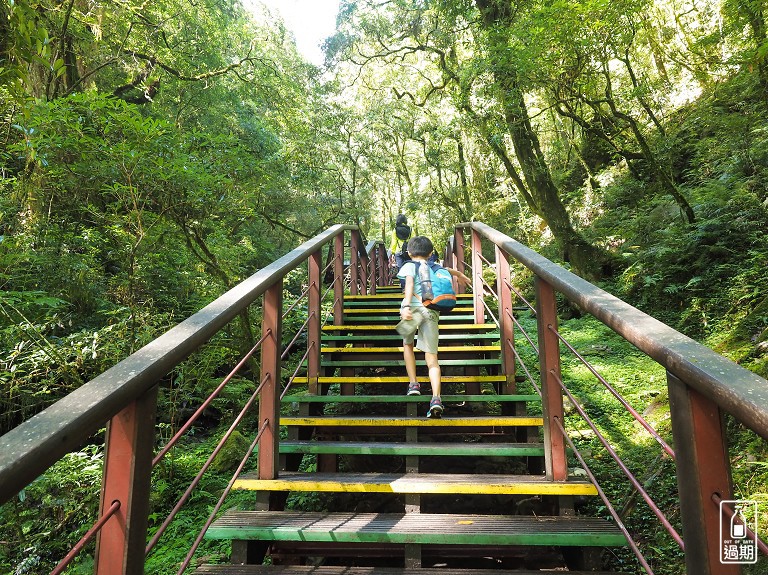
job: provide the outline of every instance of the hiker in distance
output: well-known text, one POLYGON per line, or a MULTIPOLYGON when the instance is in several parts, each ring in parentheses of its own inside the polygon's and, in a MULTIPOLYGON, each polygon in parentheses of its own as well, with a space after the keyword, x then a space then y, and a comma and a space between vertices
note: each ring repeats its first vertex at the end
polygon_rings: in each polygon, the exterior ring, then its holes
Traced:
POLYGON ((443 408, 441 397, 441 369, 438 361, 439 321, 439 309, 452 309, 456 300, 453 290, 451 276, 456 278, 463 285, 471 284, 471 279, 458 271, 444 268, 428 261, 434 250, 431 240, 423 236, 415 236, 408 242, 407 249, 411 259, 400 268, 397 276, 405 283, 404 294, 400 310, 401 321, 396 329, 403 337, 403 352, 406 369, 409 378, 408 395, 420 395, 420 385, 417 379, 414 346, 414 335, 418 334, 417 345, 418 349, 424 351, 432 394, 427 416, 434 419, 442 416, 443 408), (446 299, 443 308, 439 299, 446 299), (438 297, 437 292, 449 292, 438 297))
MULTIPOLYGON (((412 230, 407 221, 407 217, 401 213, 396 217, 395 226, 393 230, 389 249, 390 261, 391 265, 395 266, 398 270, 411 258, 408 256, 407 247, 408 241, 411 236, 412 230)), ((400 279, 401 292, 404 288, 404 280, 400 279)))

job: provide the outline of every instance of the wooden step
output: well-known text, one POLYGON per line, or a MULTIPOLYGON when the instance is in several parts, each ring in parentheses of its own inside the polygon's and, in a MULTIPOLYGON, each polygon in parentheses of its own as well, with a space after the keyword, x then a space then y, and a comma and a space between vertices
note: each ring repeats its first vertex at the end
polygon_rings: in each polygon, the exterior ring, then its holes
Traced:
POLYGON ((543 418, 532 416, 488 416, 484 415, 471 417, 444 416, 438 419, 422 417, 372 416, 314 416, 310 417, 280 416, 280 425, 289 426, 336 427, 393 427, 397 428, 414 427, 536 427, 543 425, 543 418))
MULTIPOLYGON (((363 302, 368 301, 391 300, 389 301, 398 300, 402 300, 402 294, 399 290, 395 293, 378 293, 374 295, 344 295, 344 302, 363 302)), ((474 294, 468 293, 466 294, 457 294, 457 301, 472 300, 474 294)))
MULTIPOLYGON (((386 322, 391 324, 390 329, 400 320, 399 311, 395 313, 376 315, 359 315, 345 313, 347 324, 351 324, 352 322, 361 323, 378 322, 376 323, 386 322)), ((475 319, 473 315, 451 312, 443 312, 440 316, 440 328, 443 329, 443 322, 468 322, 475 319)))
MULTIPOLYGON (((347 332, 351 333, 392 331, 392 326, 376 324, 357 324, 355 325, 327 325, 322 327, 322 332, 347 332)), ((494 323, 464 323, 462 324, 449 324, 444 326, 440 325, 440 330, 470 332, 498 330, 498 326, 494 323)))
MULTIPOLYGON (((369 384, 408 383, 410 379, 403 374, 402 376, 323 376, 318 378, 318 383, 322 385, 326 385, 346 383, 369 384)), ((443 384, 450 383, 502 383, 506 381, 505 375, 464 375, 452 376, 444 375, 440 378, 443 384)), ((293 381, 297 384, 308 383, 307 377, 296 377, 293 381)), ((417 379, 420 383, 429 383, 429 378, 426 376, 418 376, 417 379)))
POLYGON ((207 529, 206 538, 212 539, 285 541, 430 544, 469 545, 596 546, 626 546, 625 537, 616 526, 601 519, 574 517, 447 514, 400 514, 242 511, 228 511, 207 529))
MULTIPOLYGON (((322 566, 300 565, 259 565, 220 564, 216 565, 200 565, 194 573, 201 575, 424 575, 426 569, 420 568, 407 568, 368 566, 322 566)), ((520 570, 515 569, 512 573, 493 569, 470 569, 450 568, 442 566, 437 570, 442 575, 505 575, 509 573, 513 575, 542 575, 542 571, 520 570)), ((565 575, 623 575, 615 572, 578 571, 569 570, 565 575)))
POLYGON ((279 453, 324 454, 349 455, 426 456, 516 457, 532 457, 544 455, 544 446, 540 443, 490 443, 468 442, 445 443, 429 442, 408 443, 396 442, 374 442, 318 441, 313 440, 301 441, 291 441, 281 440, 279 446, 279 453))
MULTIPOLYGON (((365 344, 370 342, 391 341, 402 341, 402 336, 396 333, 393 328, 390 328, 391 333, 366 334, 350 335, 335 335, 328 332, 322 336, 322 342, 352 342, 360 344, 365 344)), ((498 332, 490 332, 486 333, 476 333, 472 334, 462 333, 439 333, 439 341, 497 341, 501 338, 498 332)))
MULTIPOLYGON (((373 311, 378 311, 383 308, 392 308, 399 311, 402 298, 392 299, 383 299, 373 300, 369 299, 351 300, 345 298, 344 303, 344 309, 370 308, 373 311)), ((457 299, 457 307, 463 307, 469 309, 473 309, 471 299, 457 299)))
MULTIPOLYGON (((400 306, 390 307, 375 308, 363 307, 359 308, 355 307, 344 307, 344 314, 348 316, 354 316, 357 314, 384 314, 382 315, 390 314, 399 316, 400 312, 400 306)), ((458 313, 469 313, 473 312, 473 308, 468 306, 457 306, 447 313, 455 314, 458 313)))
MULTIPOLYGON (((369 354, 403 354, 404 347, 390 346, 385 347, 321 347, 321 353, 328 354, 352 355, 369 354)), ((474 354, 489 353, 500 353, 500 345, 483 345, 469 346, 455 345, 453 346, 438 346, 438 354, 457 353, 470 353, 474 354)), ((415 350, 419 353, 424 353, 419 350, 415 350)))
POLYGON ((277 479, 259 479, 257 474, 244 474, 234 482, 233 489, 261 491, 286 491, 356 493, 431 494, 496 495, 541 495, 558 496, 597 495, 597 490, 590 482, 576 479, 565 481, 551 481, 542 476, 522 475, 406 473, 357 473, 281 472, 277 479))
MULTIPOLYGON (((399 395, 287 395, 282 397, 281 401, 285 403, 428 403, 431 399, 431 395, 426 389, 424 394, 416 396, 399 395)), ((441 398, 444 404, 459 403, 495 402, 499 403, 516 402, 541 402, 541 397, 535 394, 517 395, 499 395, 491 394, 471 395, 460 394, 458 395, 442 395, 441 398)))
MULTIPOLYGON (((358 367, 362 368, 379 367, 404 367, 405 363, 403 359, 382 359, 373 361, 369 359, 367 360, 322 360, 323 367, 358 367)), ((440 366, 500 366, 502 362, 500 358, 476 359, 461 358, 459 359, 443 359, 442 356, 439 360, 440 366)), ((426 366, 426 361, 421 359, 416 359, 416 366, 426 366)))

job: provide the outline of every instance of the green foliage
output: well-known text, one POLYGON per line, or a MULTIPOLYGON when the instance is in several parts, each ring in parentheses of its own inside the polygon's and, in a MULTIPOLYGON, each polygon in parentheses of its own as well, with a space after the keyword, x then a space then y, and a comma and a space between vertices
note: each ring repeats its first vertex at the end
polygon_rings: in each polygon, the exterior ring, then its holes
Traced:
POLYGON ((760 277, 768 257, 768 240, 763 231, 768 223, 768 215, 752 195, 741 194, 722 199, 716 198, 698 206, 698 221, 692 226, 673 224, 656 231, 653 244, 631 256, 632 263, 623 274, 622 279, 627 294, 647 309, 667 310, 665 318, 671 323, 676 323, 676 316, 681 318, 680 326, 693 337, 701 337, 711 331, 713 318, 735 312, 740 313, 747 312, 767 296, 760 277), (728 281, 716 294, 711 287, 719 285, 723 280, 728 281))
MULTIPOLYGON (((10 502, 0 508, 0 537, 5 543, 0 549, 0 567, 3 571, 19 574, 48 572, 88 530, 99 506, 99 491, 92 486, 100 484, 103 453, 99 447, 89 446, 79 451, 68 454, 10 502)), ((91 543, 90 553, 80 555, 70 573, 86 573, 94 547, 91 543)))
POLYGON ((72 324, 76 318, 67 302, 47 295, 43 292, 22 292, 2 291, 0 295, 0 347, 5 350, 0 358, 0 404, 3 416, 0 420, 0 430, 6 431, 71 391, 95 375, 109 368, 129 351, 129 334, 142 344, 157 336, 158 330, 168 327, 167 318, 161 314, 139 311, 139 318, 129 315, 124 308, 103 312, 104 323, 95 327, 72 324), (136 323, 142 327, 138 332, 134 330, 136 323))

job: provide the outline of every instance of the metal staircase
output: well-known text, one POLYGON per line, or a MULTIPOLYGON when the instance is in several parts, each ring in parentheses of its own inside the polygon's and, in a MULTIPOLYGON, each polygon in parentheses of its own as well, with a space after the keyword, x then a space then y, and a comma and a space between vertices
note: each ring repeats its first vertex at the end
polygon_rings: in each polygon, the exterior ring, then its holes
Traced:
MULTIPOLYGON (((627 544, 618 527, 602 519, 576 516, 573 506, 574 498, 595 496, 595 486, 578 476, 555 482, 544 474, 540 396, 516 393, 503 373, 498 330, 495 323, 476 323, 463 295, 455 311, 441 316, 439 358, 443 373, 443 399, 446 409, 442 419, 427 419, 425 415, 430 396, 428 378, 420 375, 423 396, 408 396, 400 339, 392 327, 399 320, 399 288, 379 288, 377 295, 344 297, 343 321, 324 327, 321 368, 316 394, 302 392, 284 396, 281 422, 289 439, 280 441, 281 471, 276 479, 260 479, 257 473, 241 475, 233 487, 257 492, 255 510, 228 511, 208 528, 206 538, 233 540, 232 565, 199 566, 197 573, 360 575, 411 575, 433 566, 449 573, 481 575, 512 569, 517 573, 536 573, 541 568, 569 568, 597 573, 601 548, 627 544), (284 508, 288 495, 295 492, 334 494, 326 500, 330 508, 322 512, 284 508)), ((294 383, 308 383, 307 378, 295 378, 294 383)))

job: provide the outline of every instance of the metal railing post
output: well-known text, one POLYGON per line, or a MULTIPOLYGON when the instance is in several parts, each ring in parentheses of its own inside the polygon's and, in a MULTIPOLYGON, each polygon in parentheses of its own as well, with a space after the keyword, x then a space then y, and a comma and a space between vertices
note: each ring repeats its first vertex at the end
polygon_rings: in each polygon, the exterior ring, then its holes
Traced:
POLYGON ((362 250, 358 254, 360 282, 360 295, 368 295, 369 293, 368 289, 369 275, 369 257, 363 246, 362 242, 358 242, 358 248, 362 250))
POLYGON ((390 283, 387 251, 385 245, 381 242, 378 249, 378 260, 379 270, 378 279, 380 287, 384 287, 390 283))
POLYGON ((720 509, 712 500, 712 495, 716 493, 724 500, 732 499, 730 466, 722 415, 717 404, 698 393, 668 371, 667 376, 671 419, 676 459, 678 487, 685 552, 686 571, 690 575, 739 575, 742 571, 738 564, 722 564, 720 560, 723 544, 720 533, 720 509))
POLYGON ((482 247, 480 234, 476 230, 472 229, 471 234, 472 262, 472 278, 474 310, 474 322, 478 324, 484 323, 485 319, 485 310, 483 303, 484 286, 481 280, 482 274, 482 247))
POLYGON ((514 335, 514 323, 512 319, 514 301, 511 288, 511 277, 509 257, 502 249, 496 246, 496 254, 497 292, 499 299, 498 309, 499 314, 502 366, 505 377, 505 388, 501 393, 510 394, 515 393, 516 389, 515 376, 514 335))
POLYGON ((339 234, 334 239, 334 291, 333 289, 334 297, 333 311, 334 319, 334 325, 342 325, 344 320, 343 308, 344 288, 344 234, 339 234))
POLYGON ((377 269, 379 247, 378 243, 374 243, 373 249, 368 256, 368 271, 370 280, 369 293, 371 295, 376 295, 378 282, 377 277, 378 276, 377 269))
POLYGON ((261 373, 260 382, 264 383, 259 402, 259 429, 268 422, 260 440, 258 455, 258 474, 260 479, 273 479, 278 476, 279 466, 278 451, 279 447, 280 382, 282 326, 282 303, 283 283, 281 279, 264 292, 263 307, 262 334, 270 334, 264 339, 261 350, 261 373))
POLYGON ((359 295, 360 292, 358 283, 360 279, 360 266, 359 247, 360 249, 359 233, 356 229, 351 232, 350 247, 350 261, 349 265, 350 271, 350 295, 359 295))
POLYGON ((116 501, 120 501, 120 508, 105 524, 97 536, 94 574, 99 575, 143 575, 148 522, 157 396, 158 387, 155 386, 111 419, 107 425, 100 508, 100 516, 116 501))
POLYGON ((542 407, 544 419, 544 436, 546 475, 549 480, 561 481, 567 479, 567 466, 565 441, 554 419, 563 420, 563 403, 562 392, 558 382, 561 377, 559 341, 554 331, 558 326, 555 291, 551 285, 538 276, 535 280, 539 354, 542 398, 542 407))
MULTIPOLYGON (((454 233, 454 249, 452 267, 458 271, 465 274, 466 272, 463 228, 456 227, 454 233)), ((463 285, 459 284, 458 286, 457 293, 465 293, 465 289, 463 285)))
POLYGON ((320 369, 321 355, 321 280, 322 254, 320 249, 309 256, 308 263, 308 279, 309 283, 308 300, 308 307, 309 319, 307 329, 307 344, 309 349, 308 356, 307 372, 309 393, 318 394, 318 385, 320 369))

